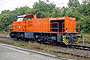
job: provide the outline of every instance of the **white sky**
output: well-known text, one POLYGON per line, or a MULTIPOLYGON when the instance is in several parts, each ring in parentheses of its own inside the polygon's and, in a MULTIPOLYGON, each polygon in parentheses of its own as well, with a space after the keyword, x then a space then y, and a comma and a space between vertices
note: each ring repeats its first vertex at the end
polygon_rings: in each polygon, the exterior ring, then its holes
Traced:
MULTIPOLYGON (((1 11, 6 10, 10 9, 8 10, 13 10, 18 7, 18 8, 22 6, 27 6, 31 8, 32 8, 32 5, 36 2, 38 2, 38 0, 0 0, 0 14, 1 12, 1 11)), ((67 4, 69 0, 48 0, 51 2, 57 5, 55 6, 58 7, 63 7, 63 6, 67 7, 67 4)), ((78 0, 81 2, 82 2, 82 0, 78 0)), ((43 0, 41 1, 45 1, 47 0, 43 0)))

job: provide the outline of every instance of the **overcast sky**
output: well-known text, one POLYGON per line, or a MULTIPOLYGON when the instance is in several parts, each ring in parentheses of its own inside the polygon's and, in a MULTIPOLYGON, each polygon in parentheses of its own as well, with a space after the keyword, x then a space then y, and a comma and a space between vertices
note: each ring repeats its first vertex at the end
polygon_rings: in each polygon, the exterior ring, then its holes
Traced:
MULTIPOLYGON (((36 2, 38 2, 38 0, 0 0, 0 12, 4 10, 9 10, 7 9, 12 10, 13 10, 18 7, 18 8, 22 6, 27 6, 31 8, 32 8, 32 5, 36 2)), ((49 0, 49 2, 56 4, 57 7, 63 7, 63 6, 67 7, 67 4, 69 0, 49 0)), ((82 0, 78 0, 81 2, 82 2, 82 0)), ((43 0, 41 1, 45 1, 47 0, 43 0)))

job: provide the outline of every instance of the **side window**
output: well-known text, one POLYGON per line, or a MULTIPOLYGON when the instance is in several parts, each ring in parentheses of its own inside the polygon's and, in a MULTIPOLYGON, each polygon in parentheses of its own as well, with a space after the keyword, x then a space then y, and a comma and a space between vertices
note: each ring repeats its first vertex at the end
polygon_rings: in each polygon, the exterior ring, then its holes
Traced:
POLYGON ((24 17, 24 21, 27 20, 33 19, 33 17, 24 17))
POLYGON ((19 22, 23 21, 23 18, 19 18, 18 17, 17 22, 19 22))

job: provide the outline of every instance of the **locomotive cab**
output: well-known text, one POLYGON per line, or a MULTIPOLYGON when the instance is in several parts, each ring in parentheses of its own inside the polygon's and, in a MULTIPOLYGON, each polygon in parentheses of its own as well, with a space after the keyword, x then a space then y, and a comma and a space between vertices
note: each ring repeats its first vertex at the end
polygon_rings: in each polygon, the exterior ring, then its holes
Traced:
POLYGON ((26 20, 30 20, 34 18, 32 17, 37 18, 33 15, 20 15, 22 16, 18 16, 17 22, 25 21, 26 20))

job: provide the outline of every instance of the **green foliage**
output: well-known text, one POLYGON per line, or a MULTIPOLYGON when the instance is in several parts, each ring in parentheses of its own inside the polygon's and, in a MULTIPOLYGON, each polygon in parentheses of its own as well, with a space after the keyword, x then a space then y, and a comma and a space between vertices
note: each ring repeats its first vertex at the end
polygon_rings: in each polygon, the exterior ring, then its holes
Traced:
POLYGON ((39 1, 39 3, 35 2, 37 3, 34 3, 33 8, 33 13, 37 15, 38 15, 39 18, 43 18, 54 17, 60 16, 61 11, 60 10, 60 9, 55 7, 55 4, 49 3, 51 4, 46 3, 42 1, 39 1), (55 15, 54 16, 54 14, 55 14, 55 15), (55 16, 56 15, 58 16, 55 16))
POLYGON ((82 28, 82 31, 85 32, 90 32, 90 19, 89 21, 90 17, 88 16, 81 15, 80 19, 81 18, 80 20, 82 28))
POLYGON ((83 0, 83 2, 81 5, 78 0, 69 0, 68 5, 68 7, 57 8, 55 4, 51 3, 46 3, 43 1, 39 0, 39 2, 35 2, 33 6, 33 8, 30 8, 26 6, 18 8, 17 8, 14 10, 13 11, 7 10, 2 11, 0 15, 0 31, 8 31, 9 29, 9 25, 13 23, 13 21, 16 21, 17 20, 17 16, 20 15, 29 15, 27 14, 31 15, 35 14, 39 17, 37 18, 42 18, 55 17, 53 18, 60 17, 76 17, 78 23, 79 21, 81 24, 81 32, 88 32, 86 33, 90 32, 90 0, 83 0))
POLYGON ((78 0, 69 0, 68 6, 69 8, 73 6, 73 7, 78 8, 80 4, 78 0))

